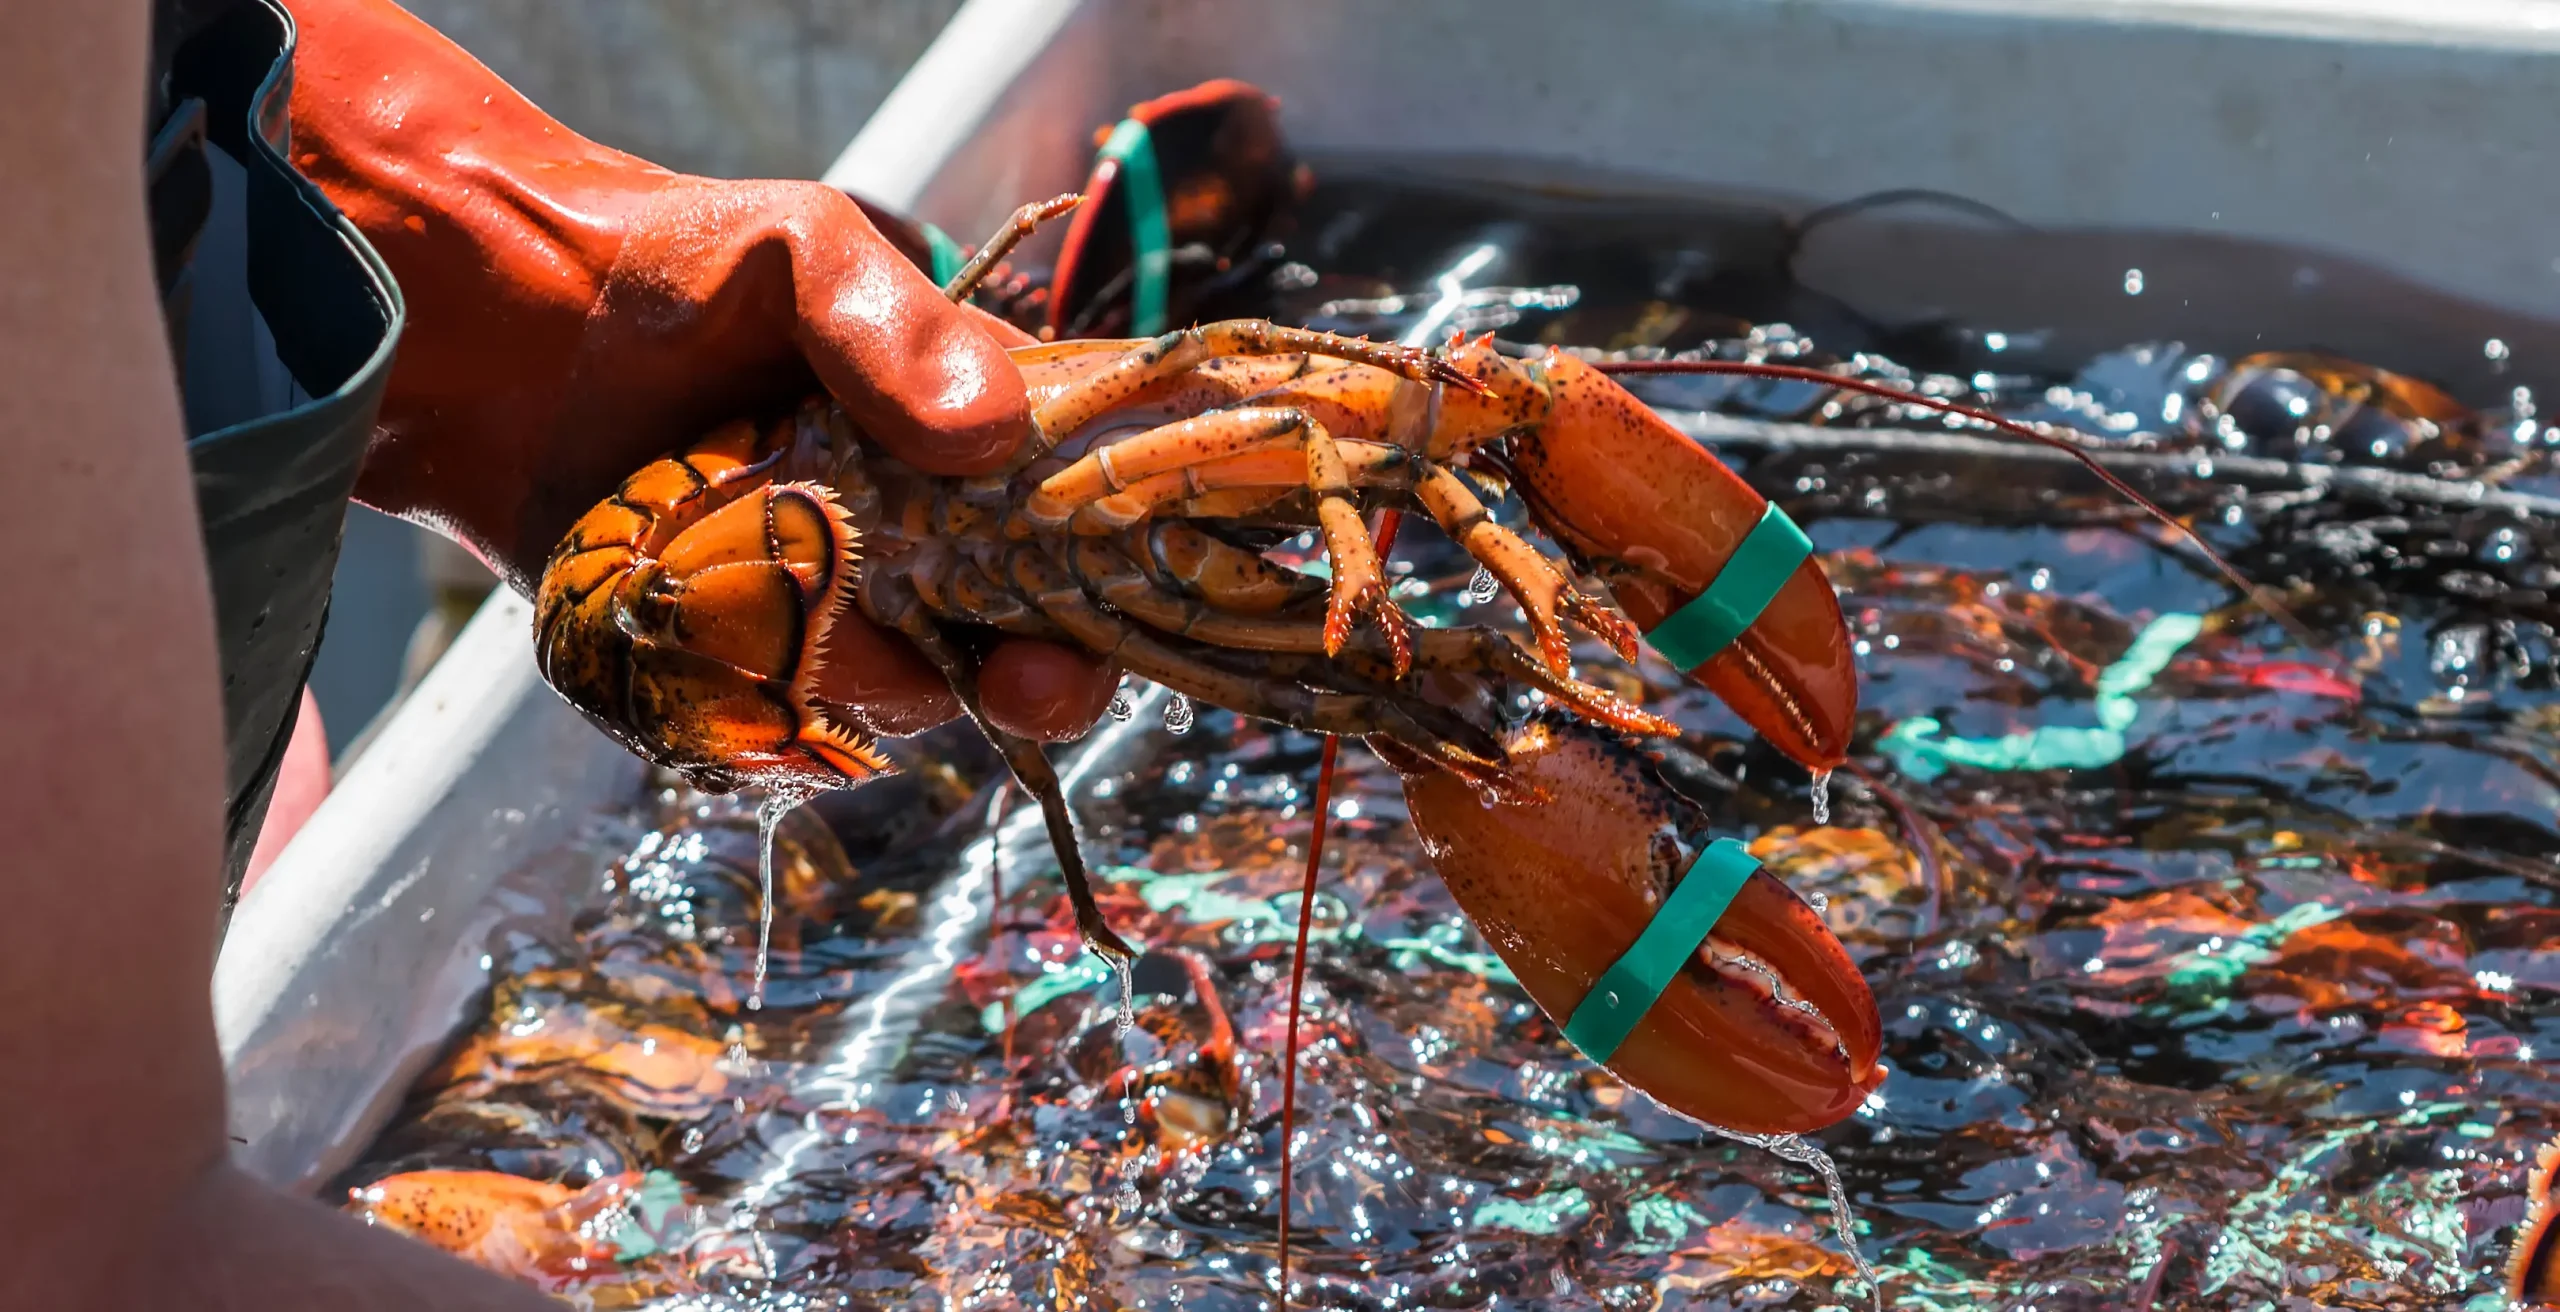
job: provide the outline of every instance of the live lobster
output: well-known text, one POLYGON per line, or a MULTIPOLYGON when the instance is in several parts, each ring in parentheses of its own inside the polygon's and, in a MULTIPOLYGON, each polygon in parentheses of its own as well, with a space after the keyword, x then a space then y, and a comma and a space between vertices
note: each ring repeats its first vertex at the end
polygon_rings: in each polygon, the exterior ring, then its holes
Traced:
MULTIPOLYGON (((868 447, 829 401, 762 423, 737 421, 635 474, 572 529, 551 559, 535 600, 540 669, 562 696, 639 754, 714 792, 752 785, 786 797, 853 785, 893 767, 811 689, 826 630, 844 606, 908 637, 936 664, 1042 809, 1084 939, 1107 959, 1133 955, 1096 908, 1059 782, 1039 745, 1004 733, 980 715, 967 633, 988 628, 1073 642, 1196 700, 1307 730, 1366 739, 1401 774, 1422 844, 1459 902, 1549 1015, 1621 1011, 1593 1058, 1673 1111, 1735 1131, 1808 1132, 1849 1116, 1880 1082, 1881 1027, 1870 988, 1810 904, 1749 862, 1723 871, 1717 903, 1638 998, 1607 987, 1662 909, 1722 853, 1674 787, 1677 726, 1572 675, 1564 625, 1579 627, 1631 662, 1647 638, 1796 762, 1823 771, 1844 762, 1858 698, 1850 638, 1831 587, 1801 534, 1740 478, 1594 367, 1556 351, 1519 359, 1478 338, 1428 350, 1231 320, 1139 340, 1054 342, 1013 351, 1034 405, 1032 442, 1005 474, 971 481, 925 476, 868 447), (1393 603, 1362 510, 1403 504, 1426 514, 1501 583, 1526 614, 1535 647, 1493 628, 1415 629, 1393 603), (1316 581, 1232 540, 1223 526, 1247 519, 1320 530, 1332 577, 1316 581), (1470 474, 1505 478, 1573 563, 1552 560, 1486 512, 1470 474), (1552 712, 1504 734, 1471 711, 1486 684, 1543 691, 1552 712)), ((1070 196, 1025 208, 947 286, 959 299, 1035 225, 1074 206, 1070 196)))

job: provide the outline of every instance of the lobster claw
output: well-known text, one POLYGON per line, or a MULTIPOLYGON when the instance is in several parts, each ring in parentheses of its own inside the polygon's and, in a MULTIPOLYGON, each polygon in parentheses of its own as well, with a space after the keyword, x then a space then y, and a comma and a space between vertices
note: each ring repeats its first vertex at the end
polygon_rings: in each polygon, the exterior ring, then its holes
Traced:
POLYGON ((1612 380, 1576 358, 1553 352, 1541 363, 1552 396, 1537 440, 1521 444, 1511 461, 1517 485, 1542 528, 1592 569, 1650 645, 1727 704, 1767 740, 1809 770, 1828 770, 1845 762, 1859 696, 1852 640, 1833 589, 1819 562, 1784 545, 1797 531, 1746 481, 1612 380), (1665 622, 1736 600, 1741 627, 1718 645, 1695 646, 1698 627, 1665 622), (1687 656, 1665 644, 1667 634, 1688 626, 1687 656))
MULTIPOLYGON (((1311 174, 1290 150, 1278 127, 1279 101, 1249 83, 1219 78, 1133 106, 1123 122, 1145 127, 1155 161, 1156 195, 1143 203, 1162 207, 1166 239, 1175 251, 1203 247, 1208 263, 1174 269, 1165 325, 1139 325, 1133 321, 1132 286, 1138 254, 1132 237, 1132 208, 1141 204, 1126 169, 1112 157, 1098 160, 1062 244, 1049 296, 1047 327, 1058 337, 1121 337, 1230 315, 1209 302, 1256 284, 1235 275, 1255 268, 1254 249, 1277 231, 1311 186, 1311 174)), ((1095 146, 1104 147, 1114 130, 1106 127, 1095 133, 1095 146)), ((1238 308, 1263 312, 1249 302, 1238 308)))
MULTIPOLYGON (((1564 1024, 1642 934, 1703 845, 1703 825, 1636 753, 1577 723, 1541 717, 1511 735, 1508 771, 1548 797, 1544 805, 1486 799, 1475 786, 1398 744, 1372 739, 1372 747, 1402 775, 1408 811, 1428 855, 1456 900, 1543 1011, 1564 1024)), ((1766 870, 1752 869, 1700 948, 1687 954, 1662 994, 1599 1064, 1675 1113, 1725 1129, 1760 1134, 1810 1132, 1846 1119, 1881 1081, 1881 1025, 1872 993, 1842 945, 1808 904, 1766 870)))

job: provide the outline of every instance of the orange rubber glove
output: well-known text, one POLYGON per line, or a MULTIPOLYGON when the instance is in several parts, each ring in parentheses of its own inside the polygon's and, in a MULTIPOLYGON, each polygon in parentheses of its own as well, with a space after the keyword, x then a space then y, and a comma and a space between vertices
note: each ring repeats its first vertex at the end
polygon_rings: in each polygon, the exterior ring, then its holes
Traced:
MULTIPOLYGON (((300 35, 291 108, 293 162, 340 206, 389 263, 407 300, 408 320, 357 496, 367 504, 453 534, 528 595, 560 534, 633 470, 733 417, 786 404, 823 385, 888 452, 926 472, 966 476, 1000 468, 1027 435, 1027 397, 1004 347, 1032 340, 988 315, 949 303, 843 193, 813 181, 726 181, 682 175, 583 139, 544 114, 466 53, 387 0, 291 0, 300 35)), ((909 735, 960 712, 942 677, 909 643, 850 614, 836 624, 824 693, 880 734, 909 735)), ((1099 715, 1114 679, 1097 661, 1057 645, 1008 639, 989 654, 981 688, 989 718, 1017 734, 1053 740, 1082 733, 1099 715)))

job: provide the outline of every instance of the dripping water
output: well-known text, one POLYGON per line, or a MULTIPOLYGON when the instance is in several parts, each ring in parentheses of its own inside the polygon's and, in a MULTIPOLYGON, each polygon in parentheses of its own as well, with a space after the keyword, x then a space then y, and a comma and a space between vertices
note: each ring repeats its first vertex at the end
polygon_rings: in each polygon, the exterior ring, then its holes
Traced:
POLYGON ((1190 699, 1183 694, 1175 693, 1168 699, 1164 712, 1164 725, 1169 732, 1176 735, 1188 734, 1196 722, 1196 712, 1190 699))
POLYGON ((1126 723, 1132 719, 1135 714, 1135 706, 1125 682, 1114 691, 1106 707, 1107 712, 1115 722, 1126 723))
POLYGON ((1115 1038, 1124 1038, 1134 1024, 1134 981, 1132 960, 1117 955, 1107 958, 1119 985, 1119 1000, 1114 1033, 1115 1038))
POLYGON ((1813 821, 1818 826, 1827 826, 1830 822, 1830 789, 1833 773, 1830 769, 1825 769, 1813 772, 1811 792, 1813 821))
POLYGON ((1873 1312, 1883 1312, 1882 1277, 1860 1248, 1856 1233, 1856 1220, 1838 1166, 1824 1150, 1796 1134, 1754 1135, 1692 1121, 1721 1136, 1760 1148, 1786 1161, 1805 1167, 1822 1180, 1834 1212, 1835 1230, 1859 1277, 1865 1282, 1873 1312))
POLYGON ((749 1011, 760 1011, 764 1006, 763 993, 768 973, 770 942, 774 914, 775 890, 773 851, 776 832, 783 818, 815 794, 815 790, 777 789, 770 792, 757 808, 759 835, 759 925, 751 991, 745 1005, 749 1011))
POLYGON ((1499 593, 1499 582, 1487 567, 1479 566, 1468 583, 1467 595, 1471 603, 1480 605, 1492 602, 1499 593))

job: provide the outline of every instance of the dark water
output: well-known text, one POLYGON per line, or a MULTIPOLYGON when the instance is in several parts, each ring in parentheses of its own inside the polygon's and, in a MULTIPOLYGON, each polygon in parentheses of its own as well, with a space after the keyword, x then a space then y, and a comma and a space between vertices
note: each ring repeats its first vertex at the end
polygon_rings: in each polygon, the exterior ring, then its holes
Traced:
MULTIPOLYGON (((2554 696, 2553 526, 2535 514, 2543 437, 2510 398, 2434 427, 2283 426, 2293 382, 2275 380, 2276 407, 2232 432, 2147 419, 2109 433, 2117 446, 2184 453, 2138 478, 2289 605, 2301 634, 2252 609, 2186 549, 2055 465, 1883 443, 1800 450, 1741 440, 1724 453, 1810 529, 1858 636, 1864 682, 1859 748, 1818 826, 1810 781, 1658 665, 1627 673, 1594 646, 1581 665, 1678 719, 1741 781, 1716 819, 1826 910, 1878 993, 1891 1075, 1868 1108, 1825 1134, 1890 1308, 2503 1308, 2495 1271, 2523 1213, 2522 1164, 2560 1128, 2560 699, 2554 696), (2402 491, 2244 487, 2183 462, 2197 452, 2319 461, 2409 474, 2402 491)), ((1145 697, 1074 782, 1087 845, 1121 933, 1146 947, 1124 1031, 1117 982, 1083 958, 1037 829, 1017 814, 999 857, 985 840, 987 759, 950 735, 914 747, 927 769, 807 808, 784 825, 772 978, 762 1012, 745 1010, 757 914, 753 804, 660 794, 594 855, 598 889, 568 918, 528 908, 494 943, 491 1014, 347 1179, 353 1209, 397 1220, 367 1191, 426 1168, 493 1171, 585 1191, 477 1255, 589 1306, 699 1309, 1271 1307, 1280 1078, 1291 933, 1319 741, 1206 707, 1181 735, 1145 697)), ((1815 1174, 1677 1121, 1582 1062, 1486 952, 1407 836, 1395 779, 1357 746, 1344 749, 1313 933, 1299 1089, 1293 1305, 1353 1308, 1822 1308, 1866 1305, 1815 1174)), ((1436 311, 1523 342, 1857 359, 1873 373, 1957 369, 1939 384, 2024 414, 2086 394, 2117 414, 2191 413, 2231 357, 2189 378, 2187 347, 2136 347, 2070 374, 1973 377, 1980 332, 1884 357, 1849 315, 1823 325, 1780 284, 1663 284, 1616 244, 1514 224, 1467 304, 1342 305, 1429 287, 1475 240, 1323 241, 1324 197, 1293 254, 1331 272, 1281 288, 1291 317, 1392 334, 1436 311), (1566 283, 1573 303, 1481 290, 1566 283)), ((1654 391, 1661 404, 1883 432, 1911 418, 1811 392, 1681 381, 1654 391)), ((1408 520, 1403 604, 1438 623, 1511 618, 1470 598, 1468 563, 1408 520)))

